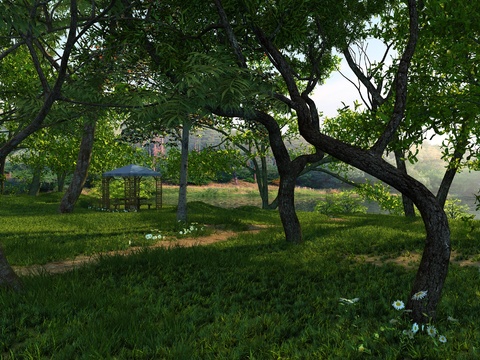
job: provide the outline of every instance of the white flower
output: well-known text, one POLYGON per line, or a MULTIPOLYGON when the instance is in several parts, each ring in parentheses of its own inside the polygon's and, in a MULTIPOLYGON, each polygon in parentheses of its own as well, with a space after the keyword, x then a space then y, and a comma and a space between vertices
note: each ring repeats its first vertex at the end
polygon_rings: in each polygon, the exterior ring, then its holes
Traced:
POLYGON ((427 291, 420 291, 416 293, 412 296, 412 300, 420 300, 426 297, 427 295, 427 291))
POLYGON ((444 335, 440 335, 438 338, 438 340, 442 343, 446 343, 447 341, 446 337, 444 335))
POLYGON ((418 332, 419 328, 418 324, 416 323, 415 322, 412 326, 412 329, 411 330, 414 334, 418 332))
POLYGON ((404 309, 405 305, 404 305, 403 301, 399 300, 397 300, 393 302, 392 305, 396 310, 399 310, 404 309))
POLYGON ((157 240, 158 238, 158 236, 156 235, 152 237, 153 240, 157 240))
POLYGON ((130 247, 131 244, 132 246, 132 241, 130 239, 128 243, 130 247))
POLYGON ((149 240, 153 238, 153 235, 151 234, 146 234, 145 237, 148 241, 149 240))
POLYGON ((340 298, 339 301, 344 304, 353 304, 359 301, 361 299, 357 298, 349 299, 344 298, 340 298))
POLYGON ((428 326, 427 327, 427 334, 432 337, 435 337, 437 333, 437 331, 435 327, 430 325, 428 326))
POLYGON ((183 231, 179 231, 179 234, 182 235, 183 235, 183 231))

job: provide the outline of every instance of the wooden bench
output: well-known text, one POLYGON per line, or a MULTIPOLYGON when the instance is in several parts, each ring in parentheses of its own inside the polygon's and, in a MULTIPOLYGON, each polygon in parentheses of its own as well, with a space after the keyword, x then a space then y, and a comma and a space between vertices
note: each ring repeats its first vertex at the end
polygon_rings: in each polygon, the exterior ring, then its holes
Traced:
MULTIPOLYGON (((153 205, 153 203, 151 199, 147 198, 139 198, 137 208, 140 209, 142 205, 143 206, 148 206, 149 211, 153 205)), ((120 206, 125 204, 125 199, 123 198, 113 198, 111 201, 111 205, 113 205, 114 209, 117 210, 118 210, 120 206)))
POLYGON ((149 211, 150 210, 152 205, 153 205, 153 201, 152 203, 151 199, 145 198, 140 198, 139 201, 138 208, 139 208, 143 205, 149 206, 148 207, 149 211))

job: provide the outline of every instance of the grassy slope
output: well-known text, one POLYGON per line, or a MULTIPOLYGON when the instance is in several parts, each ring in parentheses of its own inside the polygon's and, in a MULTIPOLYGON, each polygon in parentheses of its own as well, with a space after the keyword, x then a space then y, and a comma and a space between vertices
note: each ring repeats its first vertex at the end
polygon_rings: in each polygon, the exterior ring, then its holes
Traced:
MULTIPOLYGON (((480 338, 477 315, 480 310, 480 275, 478 269, 452 266, 439 310, 437 328, 449 340, 444 345, 423 334, 412 340, 402 335, 402 330, 411 327, 390 304, 397 299, 405 300, 416 271, 393 265, 377 266, 356 260, 355 255, 368 254, 391 258, 405 251, 421 251, 423 230, 421 221, 388 216, 361 215, 331 219, 310 213, 300 213, 306 241, 302 246, 292 246, 285 243, 276 213, 253 208, 226 210, 195 202, 189 208, 191 221, 240 229, 250 223, 274 225, 259 234, 240 234, 236 239, 204 247, 146 250, 126 258, 118 256, 104 258, 98 263, 62 275, 25 277, 26 291, 21 294, 0 292, 0 352, 3 358, 106 359, 342 359, 367 357, 382 359, 424 358, 435 359, 474 359, 479 357, 480 338), (361 299, 353 305, 341 305, 339 297, 361 299), (391 318, 400 319, 400 324, 390 324, 391 318), (458 322, 447 321, 448 315, 457 318, 458 322)), ((0 197, 1 237, 10 261, 16 264, 37 263, 87 253, 125 247, 129 240, 144 241, 144 234, 155 228, 172 233, 177 230, 173 208, 135 213, 99 213, 80 207, 72 215, 57 215, 54 194, 37 198, 0 197)), ((478 253, 479 233, 477 222, 471 230, 462 223, 453 223, 453 247, 468 254, 478 253)))

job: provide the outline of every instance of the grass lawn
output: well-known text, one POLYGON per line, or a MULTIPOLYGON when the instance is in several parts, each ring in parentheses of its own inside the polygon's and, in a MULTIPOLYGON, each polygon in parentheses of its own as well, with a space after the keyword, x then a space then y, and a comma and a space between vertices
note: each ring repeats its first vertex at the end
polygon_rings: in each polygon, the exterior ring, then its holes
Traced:
MULTIPOLYGON (((413 326, 392 304, 396 299, 406 302, 416 269, 386 261, 407 254, 421 253, 424 233, 422 221, 383 215, 356 215, 331 218, 313 213, 299 213, 305 239, 303 245, 290 245, 285 242, 277 212, 248 207, 225 209, 195 201, 189 204, 190 223, 196 223, 195 236, 207 235, 216 229, 227 229, 239 232, 234 238, 206 246, 149 249, 152 240, 144 237, 154 229, 175 242, 185 228, 175 222, 175 209, 170 205, 161 210, 145 210, 135 213, 108 213, 87 209, 88 198, 83 197, 74 214, 62 215, 57 213, 59 195, 51 194, 37 197, 0 196, 0 238, 9 261, 16 266, 40 264, 113 250, 124 250, 134 245, 141 249, 127 257, 118 255, 102 256, 99 261, 62 274, 29 276, 22 277, 26 290, 21 293, 0 290, 0 358, 6 359, 396 359, 480 359, 480 331, 478 325, 480 306, 480 272, 478 266, 451 265, 435 325, 438 333, 433 338, 420 330, 413 338, 403 332, 413 326), (251 224, 267 226, 258 233, 243 232, 251 224), (379 265, 366 261, 373 257, 380 259, 379 265), (438 335, 446 336, 447 341, 443 343, 438 335)), ((478 260, 480 249, 480 223, 452 222, 452 246, 458 258, 478 260)))

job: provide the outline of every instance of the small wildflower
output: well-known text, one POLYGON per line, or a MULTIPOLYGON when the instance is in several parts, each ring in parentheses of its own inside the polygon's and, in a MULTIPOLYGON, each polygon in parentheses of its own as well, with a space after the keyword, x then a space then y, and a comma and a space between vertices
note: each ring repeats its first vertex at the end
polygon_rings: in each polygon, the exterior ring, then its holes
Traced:
POLYGON ((183 235, 183 231, 179 231, 179 235, 183 235))
POLYGON ((339 301, 343 304, 353 304, 359 301, 361 299, 357 298, 349 299, 344 298, 340 298, 339 301))
POLYGON ((128 243, 129 245, 130 247, 132 245, 132 241, 130 239, 128 243))
POLYGON ((438 340, 442 343, 446 343, 447 341, 446 337, 444 335, 440 335, 438 338, 438 340))
POLYGON ((157 240, 158 238, 158 236, 156 235, 152 237, 153 240, 157 240))
POLYGON ((420 300, 426 297, 427 295, 427 291, 420 291, 416 293, 412 296, 412 300, 420 300))
POLYGON ((418 324, 416 323, 415 322, 412 326, 412 329, 411 330, 414 334, 418 332, 419 328, 418 324))
POLYGON ((437 331, 435 327, 430 325, 428 326, 427 327, 427 334, 432 337, 435 337, 437 333, 437 331))
POLYGON ((145 237, 148 241, 149 240, 153 238, 153 235, 151 234, 146 234, 145 237))
POLYGON ((412 330, 403 330, 403 335, 407 336, 411 339, 413 339, 415 334, 412 330))
POLYGON ((405 305, 404 305, 403 301, 399 300, 397 300, 393 302, 392 305, 396 310, 399 310, 404 309, 405 305))

